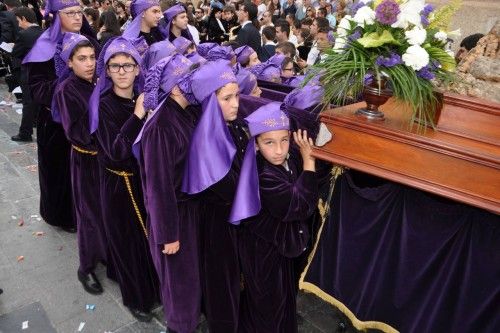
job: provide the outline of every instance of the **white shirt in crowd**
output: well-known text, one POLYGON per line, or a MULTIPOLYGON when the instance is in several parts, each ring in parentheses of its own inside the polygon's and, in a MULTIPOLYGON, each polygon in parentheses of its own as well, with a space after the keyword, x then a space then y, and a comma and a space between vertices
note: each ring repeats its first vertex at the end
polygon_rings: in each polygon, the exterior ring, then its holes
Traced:
POLYGON ((188 24, 188 29, 191 34, 192 38, 193 36, 193 40, 195 44, 195 45, 199 45, 200 41, 199 33, 197 29, 193 26, 188 24))
POLYGON ((319 48, 318 50, 317 45, 315 41, 310 51, 309 52, 307 59, 307 65, 310 66, 314 65, 320 53, 319 48))

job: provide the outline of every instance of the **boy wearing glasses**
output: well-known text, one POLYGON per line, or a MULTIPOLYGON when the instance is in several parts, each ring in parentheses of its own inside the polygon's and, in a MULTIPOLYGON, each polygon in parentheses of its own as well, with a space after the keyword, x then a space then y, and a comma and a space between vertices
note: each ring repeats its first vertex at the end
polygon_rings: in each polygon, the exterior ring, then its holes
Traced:
POLYGON ((136 103, 140 105, 143 103, 143 94, 139 95, 143 85, 143 77, 140 69, 141 57, 131 43, 121 36, 112 41, 104 52, 104 57, 100 58, 98 66, 100 70, 98 83, 92 95, 89 108, 91 123, 90 132, 94 132, 97 140, 98 159, 100 167, 100 192, 103 220, 109 246, 109 256, 116 270, 116 280, 119 284, 123 303, 137 320, 145 322, 151 321, 152 317, 151 311, 155 302, 159 300, 158 280, 149 249, 145 210, 138 165, 132 153, 132 144, 143 126, 146 113, 142 107, 136 107, 136 103))

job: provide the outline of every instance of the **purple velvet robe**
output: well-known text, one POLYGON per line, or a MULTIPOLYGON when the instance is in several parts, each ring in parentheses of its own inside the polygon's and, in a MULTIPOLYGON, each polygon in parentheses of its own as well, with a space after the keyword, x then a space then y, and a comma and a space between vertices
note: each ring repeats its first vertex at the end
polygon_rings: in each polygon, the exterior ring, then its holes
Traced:
POLYGON ((141 142, 141 157, 140 164, 145 203, 148 215, 149 239, 150 249, 160 282, 160 293, 168 328, 180 333, 192 333, 198 325, 200 313, 201 297, 198 245, 199 205, 197 200, 181 192, 182 175, 190 139, 199 115, 198 109, 189 107, 184 110, 172 98, 167 98, 153 119, 145 125, 141 142), (168 255, 162 253, 165 244, 180 241, 180 249, 176 254, 168 255))
POLYGON ((147 312, 151 310, 158 299, 158 281, 142 222, 147 230, 146 221, 146 212, 144 207, 139 168, 136 160, 132 154, 132 144, 143 126, 143 122, 133 114, 135 104, 133 100, 120 97, 112 91, 101 97, 99 109, 99 124, 96 134, 98 149, 98 159, 101 167, 100 174, 100 194, 103 219, 109 250, 109 260, 115 269, 117 281, 120 287, 123 302, 125 306, 147 312), (130 188, 129 189, 125 178, 114 172, 126 172, 130 188), (141 221, 137 214, 141 215, 141 221))
POLYGON ((241 272, 238 255, 238 237, 239 227, 228 222, 229 216, 237 185, 241 166, 248 140, 243 121, 237 120, 228 125, 230 133, 237 149, 230 171, 224 178, 206 190, 201 195, 201 205, 200 210, 203 217, 200 226, 201 268, 203 299, 206 318, 210 332, 219 333, 226 333, 237 332, 239 319, 240 297, 240 288, 241 272))
POLYGON ((78 231, 78 242, 80 262, 80 270, 84 275, 93 271, 99 261, 107 262, 107 249, 100 204, 99 185, 99 167, 96 154, 82 153, 77 150, 83 150, 90 152, 97 152, 96 147, 90 134, 89 129, 88 102, 94 88, 93 84, 77 77, 72 72, 69 77, 57 86, 54 97, 60 112, 62 124, 67 138, 72 145, 70 160, 72 192, 78 231))
POLYGON ((258 215, 244 221, 239 241, 240 257, 245 284, 242 300, 242 316, 240 324, 240 332, 279 333, 297 333, 296 300, 297 293, 295 259, 306 250, 309 238, 308 220, 316 208, 318 197, 318 186, 315 172, 303 171, 300 158, 291 151, 291 156, 288 160, 289 171, 282 166, 275 166, 269 163, 259 154, 257 155, 262 209, 258 215))
POLYGON ((50 108, 57 79, 53 60, 41 63, 30 63, 26 65, 28 72, 28 81, 34 101, 40 105, 37 123, 37 146, 40 193, 40 213, 42 217, 48 224, 61 227, 76 227, 76 221, 73 215, 73 208, 70 175, 70 145, 65 136, 62 126, 52 120, 50 108))

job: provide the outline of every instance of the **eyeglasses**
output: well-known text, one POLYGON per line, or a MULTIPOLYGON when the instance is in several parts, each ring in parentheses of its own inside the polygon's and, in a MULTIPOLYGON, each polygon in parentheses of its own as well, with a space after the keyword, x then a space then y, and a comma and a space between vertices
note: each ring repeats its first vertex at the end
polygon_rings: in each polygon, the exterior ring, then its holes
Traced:
POLYGON ((60 11, 63 13, 67 16, 71 18, 75 18, 75 16, 82 17, 83 15, 83 11, 60 11))
POLYGON ((108 70, 112 73, 118 73, 123 67, 124 72, 128 73, 134 71, 137 65, 132 63, 127 63, 123 64, 110 64, 107 66, 108 70))

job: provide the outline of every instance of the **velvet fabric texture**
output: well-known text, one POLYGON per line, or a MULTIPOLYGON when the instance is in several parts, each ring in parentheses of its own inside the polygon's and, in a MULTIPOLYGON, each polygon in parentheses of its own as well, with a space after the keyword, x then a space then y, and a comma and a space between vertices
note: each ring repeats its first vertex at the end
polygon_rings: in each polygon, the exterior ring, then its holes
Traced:
POLYGON ((54 94, 54 98, 59 110, 65 134, 72 145, 70 160, 72 192, 78 231, 77 237, 81 272, 87 274, 93 271, 98 262, 107 262, 107 245, 101 212, 99 177, 99 167, 96 154, 91 154, 86 152, 96 152, 96 147, 89 133, 88 108, 88 103, 94 87, 92 83, 79 78, 72 72, 68 78, 58 85, 54 94))
POLYGON ((199 263, 199 246, 198 231, 200 222, 198 201, 181 192, 181 182, 190 139, 199 115, 199 111, 189 107, 183 110, 172 98, 167 98, 158 110, 156 116, 145 125, 141 142, 141 156, 140 160, 141 178, 148 217, 149 246, 160 283, 160 293, 168 328, 180 333, 193 333, 198 323, 200 314, 201 294, 199 263), (165 244, 180 241, 180 249, 176 254, 168 255, 162 253, 165 244))
POLYGON ((241 262, 245 284, 242 300, 242 315, 240 328, 242 332, 285 333, 297 332, 296 297, 296 263, 294 258, 298 257, 306 250, 309 237, 308 220, 316 208, 318 197, 318 186, 315 172, 302 171, 302 162, 298 154, 292 151, 288 160, 289 171, 282 166, 275 166, 269 163, 259 153, 257 158, 259 171, 260 193, 262 209, 258 215, 244 221, 239 244, 241 262))
POLYGON ((235 120, 227 125, 237 150, 230 169, 226 176, 201 193, 200 199, 201 229, 201 276, 204 306, 209 332, 224 333, 237 332, 240 308, 240 282, 241 272, 238 255, 238 236, 239 228, 228 222, 230 210, 234 197, 245 150, 248 140, 245 129, 245 123, 241 120, 235 120))
POLYGON ((260 88, 264 88, 272 90, 274 90, 282 92, 287 93, 291 92, 294 88, 294 87, 274 82, 258 79, 258 84, 260 88))
POLYGON ((500 217, 479 209, 429 194, 415 189, 357 172, 349 171, 337 179, 331 205, 331 213, 323 228, 318 246, 304 281, 315 285, 344 304, 361 320, 374 320, 384 322, 402 332, 500 332, 500 217))
POLYGON ((40 215, 50 225, 62 227, 76 227, 76 220, 73 215, 73 209, 69 162, 70 158, 70 145, 65 136, 62 125, 53 121, 50 108, 57 80, 55 72, 54 59, 40 63, 30 63, 26 65, 28 73, 28 83, 30 87, 33 100, 40 105, 39 115, 37 121, 37 150, 40 193, 40 215))
POLYGON ((119 284, 123 302, 125 306, 146 312, 150 311, 159 299, 159 285, 147 239, 146 212, 144 207, 139 168, 131 150, 133 141, 142 127, 143 122, 133 114, 135 101, 117 96, 112 90, 100 99, 99 114, 99 125, 95 135, 97 139, 100 170, 100 193, 103 221, 109 248, 109 259, 116 271, 116 280, 119 284), (127 179, 122 175, 116 173, 123 172, 128 173, 127 179))
POLYGON ((287 95, 288 94, 280 91, 274 90, 273 90, 266 88, 260 87, 261 91, 262 91, 261 96, 263 98, 264 98, 275 101, 283 102, 287 95))

